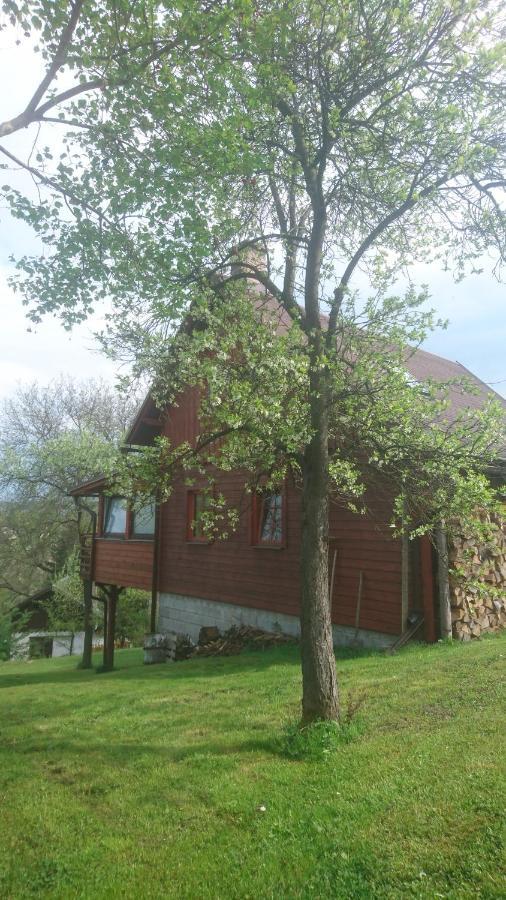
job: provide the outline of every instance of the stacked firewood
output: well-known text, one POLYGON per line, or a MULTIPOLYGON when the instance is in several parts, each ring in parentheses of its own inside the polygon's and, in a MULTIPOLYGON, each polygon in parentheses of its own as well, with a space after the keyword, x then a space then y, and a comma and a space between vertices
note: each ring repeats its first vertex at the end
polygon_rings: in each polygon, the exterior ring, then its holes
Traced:
POLYGON ((483 540, 465 533, 454 534, 449 546, 450 580, 453 632, 456 638, 465 641, 478 638, 483 634, 506 627, 506 522, 499 517, 481 516, 481 522, 485 529, 483 540))
POLYGON ((187 636, 180 637, 176 646, 176 660, 194 657, 225 656, 236 655, 247 649, 262 649, 288 643, 293 643, 295 639, 280 632, 272 633, 251 626, 243 625, 241 626, 233 626, 222 634, 216 627, 205 627, 201 629, 198 644, 194 646, 187 636))

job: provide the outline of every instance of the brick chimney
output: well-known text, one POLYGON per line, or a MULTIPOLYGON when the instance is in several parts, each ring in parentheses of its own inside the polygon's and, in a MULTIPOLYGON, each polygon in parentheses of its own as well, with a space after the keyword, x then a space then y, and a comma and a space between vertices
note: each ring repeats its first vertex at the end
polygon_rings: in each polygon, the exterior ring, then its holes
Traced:
MULTIPOLYGON (((243 271, 243 264, 254 266, 263 272, 267 272, 267 250, 262 246, 258 244, 241 249, 233 258, 231 265, 231 275, 243 271)), ((259 293, 264 293, 266 288, 253 277, 247 277, 247 283, 249 289, 259 293)))

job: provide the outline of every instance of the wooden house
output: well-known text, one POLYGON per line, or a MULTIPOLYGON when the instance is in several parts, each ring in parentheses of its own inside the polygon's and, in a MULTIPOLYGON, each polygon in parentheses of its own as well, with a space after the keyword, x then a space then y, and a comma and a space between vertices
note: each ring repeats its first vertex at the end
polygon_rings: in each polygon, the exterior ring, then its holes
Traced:
MULTIPOLYGON (((195 524, 206 500, 198 482, 189 489, 182 481, 176 483, 172 496, 155 512, 154 505, 133 513, 123 498, 105 495, 106 481, 99 479, 75 488, 74 495, 99 496, 98 522, 89 558, 89 574, 96 584, 118 588, 131 586, 153 592, 152 629, 161 632, 176 631, 197 639, 201 626, 216 626, 223 630, 235 624, 246 624, 296 635, 299 629, 300 494, 295 484, 287 481, 280 493, 245 496, 241 474, 221 473, 218 486, 230 503, 241 510, 238 528, 227 541, 208 541, 195 524)), ((335 644, 345 644, 358 640, 369 647, 388 647, 412 627, 429 642, 439 637, 437 560, 429 537, 407 542, 393 538, 388 522, 391 514, 385 501, 371 495, 368 517, 354 514, 340 506, 331 503, 329 551, 330 591, 335 644)), ((132 447, 149 445, 157 435, 166 435, 172 443, 194 442, 199 432, 197 391, 188 388, 173 407, 160 411, 148 395, 125 440, 132 447)), ((453 408, 483 405, 491 390, 459 364, 420 350, 411 355, 406 367, 417 382, 429 378, 444 381, 465 375, 476 385, 476 393, 464 394, 460 388, 452 393, 453 408)))

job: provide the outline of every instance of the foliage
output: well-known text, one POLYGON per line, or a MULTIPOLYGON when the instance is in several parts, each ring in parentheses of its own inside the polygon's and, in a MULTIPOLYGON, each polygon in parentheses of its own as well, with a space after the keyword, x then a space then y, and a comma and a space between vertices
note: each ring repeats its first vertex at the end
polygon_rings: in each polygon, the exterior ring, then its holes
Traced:
POLYGON ((471 411, 456 419, 446 405, 443 386, 411 384, 406 373, 407 348, 423 341, 434 317, 421 311, 424 295, 411 287, 404 297, 391 296, 394 275, 417 259, 440 261, 460 277, 489 252, 498 270, 506 255, 504 201, 505 18, 501 0, 385 0, 354 0, 336 5, 324 0, 189 0, 135 6, 103 0, 96 11, 78 2, 65 17, 60 3, 53 12, 42 1, 39 17, 29 20, 27 3, 8 5, 30 35, 37 33, 49 71, 21 119, 32 125, 63 64, 76 79, 76 95, 49 100, 67 124, 59 159, 39 147, 35 165, 25 163, 43 193, 29 198, 7 184, 2 191, 13 214, 34 228, 45 252, 17 260, 16 282, 34 321, 56 312, 68 328, 106 299, 111 309, 101 342, 110 355, 132 361, 134 374, 149 374, 161 409, 187 381, 201 389, 202 431, 196 453, 162 443, 140 465, 145 476, 157 453, 168 467, 150 473, 151 488, 169 489, 175 471, 209 465, 244 468, 247 489, 264 477, 275 484, 289 472, 302 483, 302 637, 305 716, 330 718, 338 714, 328 606, 327 540, 329 496, 360 510, 367 503, 366 488, 374 480, 394 506, 394 527, 414 532, 493 500, 481 471, 501 444, 500 410, 471 411), (352 292, 353 278, 363 269, 371 287, 359 298, 352 292))
POLYGON ((317 720, 305 725, 297 721, 288 724, 280 740, 280 752, 284 753, 288 758, 318 761, 332 761, 332 753, 342 744, 347 744, 359 738, 363 731, 363 722, 360 712, 366 701, 366 696, 365 692, 358 693, 353 690, 349 692, 344 700, 339 722, 321 720, 317 720))
MULTIPOLYGON (((415 384, 408 376, 410 345, 417 344, 430 326, 432 317, 420 309, 424 296, 410 292, 406 298, 377 298, 364 315, 357 313, 355 297, 344 301, 341 313, 340 356, 332 360, 332 394, 328 414, 329 449, 329 490, 332 498, 362 513, 369 509, 371 483, 384 498, 394 499, 392 524, 398 532, 406 528, 414 535, 428 531, 443 519, 470 517, 477 506, 494 508, 497 496, 482 471, 504 440, 504 406, 493 399, 481 409, 454 413, 453 398, 463 389, 474 395, 472 381, 415 384)), ((227 537, 239 511, 228 508, 216 485, 219 472, 242 469, 248 490, 254 490, 258 483, 277 485, 289 474, 300 482, 305 448, 311 435, 307 390, 308 355, 304 337, 297 324, 280 335, 277 310, 259 311, 248 295, 235 295, 233 303, 223 303, 202 317, 206 327, 168 339, 152 363, 155 397, 179 403, 185 385, 196 385, 201 393, 201 434, 195 449, 184 443, 173 447, 165 436, 114 464, 118 490, 127 493, 135 491, 149 498, 155 484, 160 501, 169 498, 175 476, 207 478, 212 501, 209 511, 208 534, 213 537, 227 537)))
POLYGON ((117 606, 116 629, 116 638, 120 643, 128 640, 133 646, 142 646, 144 637, 149 629, 149 618, 150 596, 147 592, 131 588, 124 591, 121 595, 117 606))
MULTIPOLYGON (((332 273, 350 262, 375 230, 380 230, 372 267, 377 277, 416 254, 452 255, 461 262, 503 241, 502 218, 493 191, 502 181, 503 22, 499 3, 453 2, 444 7, 436 0, 426 3, 347 4, 334 10, 321 0, 262 3, 237 0, 232 3, 165 3, 156 22, 139 22, 132 10, 113 6, 117 45, 107 18, 84 9, 77 38, 71 46, 69 68, 84 82, 89 65, 104 74, 104 89, 67 106, 69 119, 88 127, 70 130, 61 159, 47 162, 53 182, 42 205, 6 192, 16 213, 35 227, 54 254, 20 263, 30 277, 23 288, 35 315, 59 310, 68 322, 85 315, 101 295, 113 298, 135 336, 151 321, 171 323, 201 286, 204 272, 227 268, 241 240, 261 249, 268 234, 285 260, 289 250, 302 257, 311 233, 315 191, 326 204, 328 242, 328 300, 332 302, 332 273), (159 56, 143 69, 138 56, 149 48, 159 56), (70 216, 62 214, 64 199, 70 204, 70 216)), ((25 21, 47 55, 53 49, 55 20, 65 15, 62 3, 52 12, 45 3, 41 11, 42 31, 25 21)))
POLYGON ((358 722, 342 724, 336 722, 320 720, 301 727, 300 721, 288 726, 280 742, 280 751, 289 758, 311 760, 315 762, 330 761, 332 752, 336 750, 341 743, 349 743, 357 738, 360 734, 360 726, 358 722))
MULTIPOLYGON (((48 616, 48 630, 59 632, 70 632, 68 639, 70 654, 72 649, 75 633, 83 630, 84 610, 83 584, 79 572, 79 551, 76 546, 70 553, 60 571, 56 573, 53 583, 53 595, 43 604, 48 616)), ((95 608, 92 618, 92 626, 97 626, 100 621, 98 612, 95 608)))
POLYGON ((115 445, 124 432, 135 405, 135 398, 130 396, 120 398, 112 388, 99 379, 81 382, 63 377, 47 385, 34 384, 19 387, 13 396, 4 402, 0 420, 0 488, 2 521, 0 531, 0 584, 14 596, 25 596, 48 584, 70 559, 77 540, 77 512, 75 503, 67 493, 80 482, 101 474, 116 451, 115 445))
POLYGON ((8 596, 7 592, 0 590, 0 661, 4 661, 16 656, 17 644, 19 639, 16 634, 22 629, 26 616, 18 612, 12 599, 8 596))
MULTIPOLYGON (((73 38, 66 48, 68 67, 86 87, 91 69, 103 79, 58 114, 87 127, 70 129, 59 161, 44 156, 45 200, 32 202, 5 188, 13 212, 33 225, 50 252, 18 261, 21 287, 33 318, 57 311, 68 325, 86 315, 101 297, 114 303, 103 345, 108 352, 133 359, 135 371, 150 374, 162 406, 186 383, 206 385, 202 407, 203 447, 221 434, 220 451, 202 455, 222 468, 245 467, 254 483, 261 472, 279 480, 290 467, 296 475, 324 413, 309 409, 315 397, 326 395, 329 414, 329 485, 339 499, 361 508, 365 485, 374 477, 393 482, 397 526, 423 527, 489 499, 485 482, 474 473, 489 458, 498 441, 499 411, 465 414, 448 428, 443 386, 416 386, 405 378, 406 346, 419 344, 437 321, 421 309, 426 295, 411 288, 403 298, 388 295, 390 276, 415 258, 450 260, 460 276, 485 249, 504 252, 502 119, 504 91, 503 17, 497 2, 405 3, 329 5, 322 0, 165 4, 152 19, 114 4, 115 32, 104 15, 81 9, 73 38), (358 266, 366 266, 372 286, 369 298, 350 292, 350 280, 358 266), (269 307, 278 324, 282 308, 284 336, 267 320, 258 327, 258 307, 269 307), (257 298, 255 317, 251 312, 251 290, 257 298)), ((175 469, 199 464, 186 447, 163 446, 146 453, 152 491, 155 481, 167 496, 175 469)), ((65 15, 42 4, 30 22, 25 4, 9 6, 49 59, 54 49, 54 27, 65 15)), ((214 530, 227 534, 228 522, 214 530)))
POLYGON ((505 635, 465 645, 409 646, 393 656, 352 651, 337 654, 337 666, 345 694, 351 686, 367 692, 368 702, 361 712, 362 732, 358 741, 337 743, 324 764, 308 759, 294 760, 279 752, 280 731, 287 714, 296 717, 300 693, 298 649, 292 646, 227 658, 197 659, 175 665, 142 666, 142 650, 117 651, 117 671, 99 678, 92 672, 78 671, 70 658, 0 665, 2 818, 0 850, 0 895, 11 897, 50 895, 70 897, 231 897, 336 898, 404 900, 408 897, 470 900, 502 897, 501 839, 504 775, 499 745, 505 728, 501 678, 504 669, 505 635))

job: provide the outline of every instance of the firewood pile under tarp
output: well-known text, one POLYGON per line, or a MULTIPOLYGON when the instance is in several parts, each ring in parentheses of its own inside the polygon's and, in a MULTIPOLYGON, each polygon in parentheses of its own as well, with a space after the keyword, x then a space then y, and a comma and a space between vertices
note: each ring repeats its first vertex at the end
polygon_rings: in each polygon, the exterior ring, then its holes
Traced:
POLYGON ((269 632, 246 625, 233 626, 222 634, 217 627, 204 627, 200 631, 198 644, 194 644, 187 635, 181 635, 177 638, 175 657, 176 661, 198 657, 223 656, 237 655, 245 650, 262 649, 289 643, 296 643, 296 639, 280 632, 269 632))

